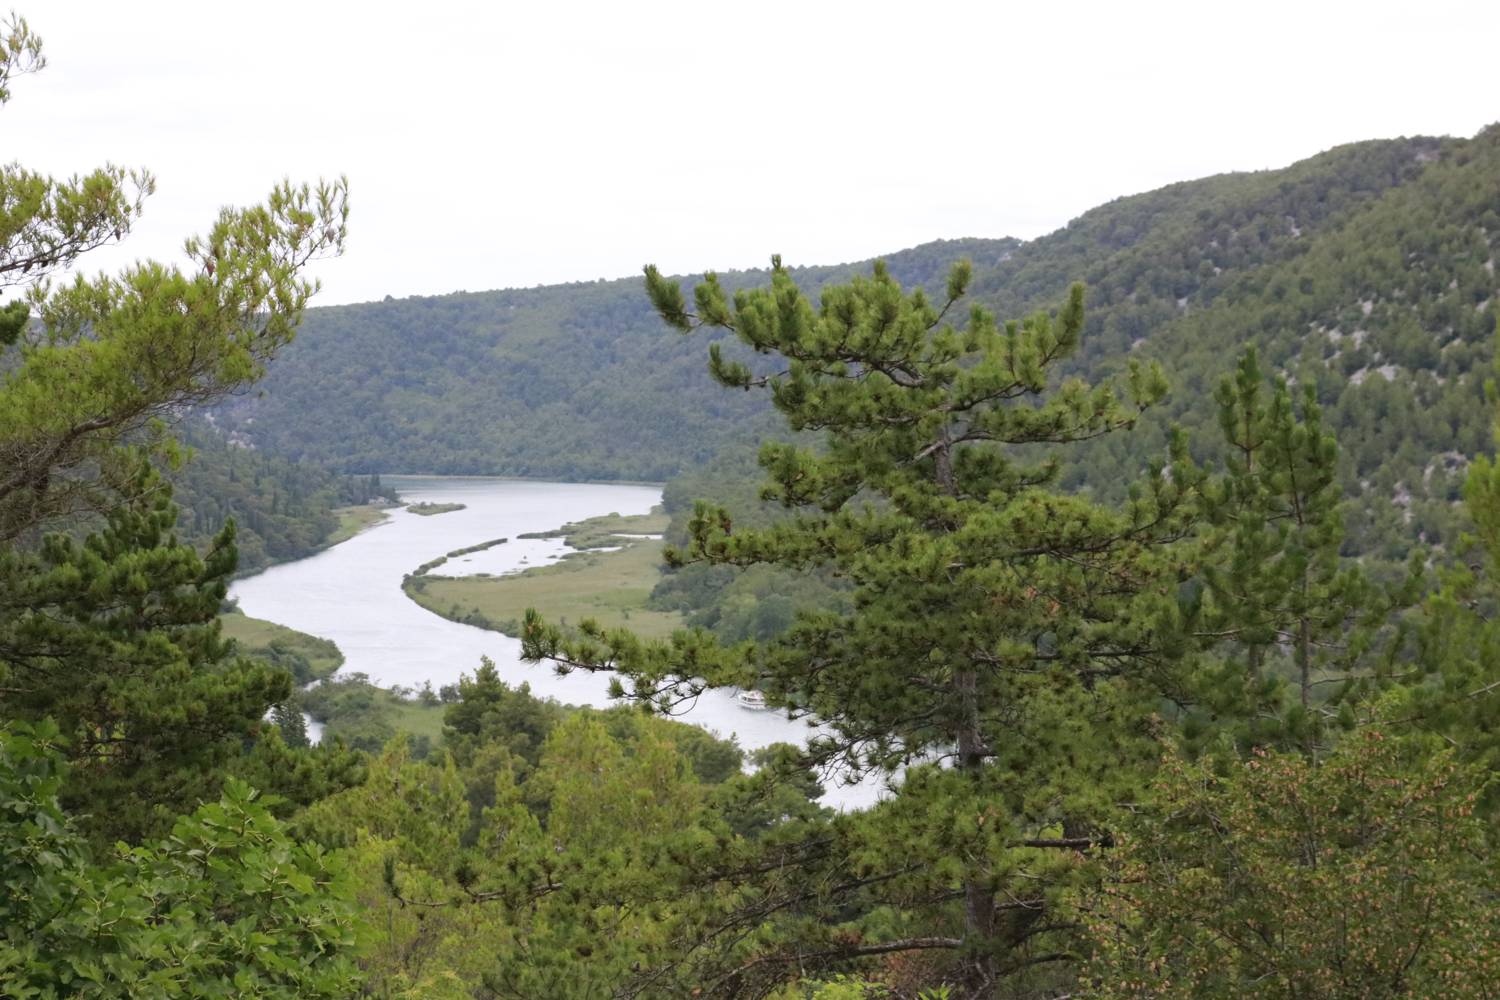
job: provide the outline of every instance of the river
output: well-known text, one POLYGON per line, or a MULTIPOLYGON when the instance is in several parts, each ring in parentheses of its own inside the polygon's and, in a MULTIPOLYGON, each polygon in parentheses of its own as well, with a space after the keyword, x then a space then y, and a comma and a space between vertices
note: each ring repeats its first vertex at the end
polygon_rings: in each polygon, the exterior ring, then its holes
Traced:
MULTIPOLYGON (((518 539, 520 534, 553 530, 565 523, 609 513, 642 514, 661 501, 660 488, 634 485, 550 483, 486 478, 387 477, 405 502, 463 503, 466 509, 428 516, 392 509, 389 519, 322 553, 236 581, 229 592, 245 613, 334 641, 345 655, 344 671, 365 673, 378 685, 418 687, 429 680, 435 689, 475 670, 482 656, 490 656, 508 684, 529 683, 533 693, 573 705, 608 706, 608 675, 576 671, 562 678, 545 665, 528 665, 519 660, 520 642, 503 634, 439 618, 411 601, 400 588, 403 575, 445 553, 502 536, 510 542, 448 562, 440 571, 447 575, 514 572, 558 559, 567 549, 562 539, 518 539)), ((745 708, 726 691, 707 691, 680 719, 737 739, 743 748, 754 749, 777 742, 804 743, 810 731, 806 724, 773 711, 745 708)), ((860 808, 879 797, 880 785, 872 780, 851 787, 830 779, 823 802, 841 808, 860 808)))

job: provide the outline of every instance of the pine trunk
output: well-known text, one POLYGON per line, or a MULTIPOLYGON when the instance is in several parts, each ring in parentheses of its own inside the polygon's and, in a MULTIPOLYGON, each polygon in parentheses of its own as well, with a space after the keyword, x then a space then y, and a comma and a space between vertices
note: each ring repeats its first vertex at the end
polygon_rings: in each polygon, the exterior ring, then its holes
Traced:
MULTIPOLYGON (((963 884, 965 920, 962 957, 962 984, 965 997, 976 998, 987 996, 994 983, 995 894, 988 877, 988 870, 982 865, 970 870, 963 884)), ((987 753, 979 726, 977 673, 970 669, 959 672, 955 678, 955 690, 960 702, 963 720, 958 733, 958 768, 977 789, 987 753)))

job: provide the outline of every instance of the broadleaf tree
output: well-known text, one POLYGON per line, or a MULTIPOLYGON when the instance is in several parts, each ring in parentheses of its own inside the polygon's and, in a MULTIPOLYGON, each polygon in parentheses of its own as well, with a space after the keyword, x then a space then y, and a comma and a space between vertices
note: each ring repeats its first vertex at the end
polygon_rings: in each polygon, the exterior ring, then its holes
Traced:
MULTIPOLYGON (((106 166, 83 177, 59 180, 12 166, 0 169, 0 289, 9 294, 0 323, 0 718, 36 722, 51 717, 63 728, 76 775, 62 798, 88 798, 87 830, 104 841, 164 832, 172 817, 201 797, 216 798, 220 763, 253 734, 270 705, 286 699, 285 673, 232 659, 214 621, 236 559, 231 525, 202 554, 179 542, 172 531, 176 513, 158 466, 177 458, 169 424, 188 408, 245 388, 290 338, 318 284, 303 272, 309 260, 341 252, 346 234, 347 186, 342 180, 313 186, 278 183, 262 205, 223 209, 205 235, 184 241, 185 266, 139 261, 116 275, 62 277, 87 251, 125 236, 153 185, 149 174, 106 166)), ((0 103, 9 98, 16 78, 44 66, 41 41, 23 19, 13 16, 0 27, 0 103)))
POLYGON ((175 996, 281 998, 348 997, 357 983, 352 953, 356 927, 350 887, 339 860, 314 844, 298 844, 247 785, 230 781, 219 798, 176 820, 168 836, 146 845, 92 851, 57 802, 66 774, 54 725, 0 727, 0 894, 0 984, 6 997, 107 999, 175 996))
POLYGON ((1111 853, 1106 877, 1084 908, 1093 943, 1079 988, 1085 995, 1106 998, 1354 997, 1496 997, 1500 950, 1492 886, 1496 873, 1487 820, 1476 808, 1490 778, 1427 734, 1388 737, 1379 722, 1344 738, 1322 760, 1294 751, 1258 751, 1223 768, 1170 753, 1153 797, 1123 832, 1120 850, 1111 853))

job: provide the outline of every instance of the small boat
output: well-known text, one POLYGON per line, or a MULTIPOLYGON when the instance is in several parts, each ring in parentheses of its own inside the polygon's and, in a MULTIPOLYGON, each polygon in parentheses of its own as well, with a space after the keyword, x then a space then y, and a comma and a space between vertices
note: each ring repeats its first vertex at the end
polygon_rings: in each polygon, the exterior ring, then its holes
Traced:
POLYGON ((768 707, 765 698, 761 692, 754 690, 743 690, 734 695, 735 699, 741 707, 754 710, 763 710, 768 707))

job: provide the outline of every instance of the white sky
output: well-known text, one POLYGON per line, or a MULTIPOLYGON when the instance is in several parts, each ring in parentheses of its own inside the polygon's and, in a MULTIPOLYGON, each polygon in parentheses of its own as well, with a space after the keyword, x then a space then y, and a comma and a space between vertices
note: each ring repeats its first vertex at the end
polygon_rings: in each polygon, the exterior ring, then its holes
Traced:
POLYGON ((183 236, 206 228, 222 204, 258 201, 277 178, 348 174, 353 203, 350 252, 321 266, 323 304, 631 275, 649 260, 674 273, 762 265, 774 251, 796 265, 857 260, 941 237, 1039 235, 1116 196, 1222 171, 1278 167, 1348 140, 1416 134, 1471 135, 1500 115, 1496 53, 1500 2, 1041 3, 629 2, 587 3, 433 0, 415 4, 191 0, 14 0, 47 45, 48 70, 18 82, 0 117, 5 156, 62 175, 109 162, 152 169, 160 187, 124 248, 90 255, 89 271, 145 256, 177 260, 183 236))

